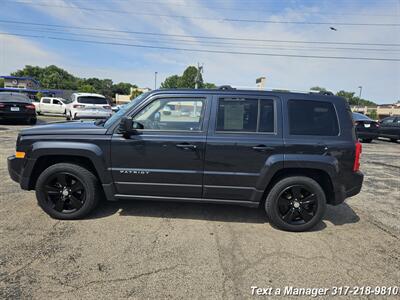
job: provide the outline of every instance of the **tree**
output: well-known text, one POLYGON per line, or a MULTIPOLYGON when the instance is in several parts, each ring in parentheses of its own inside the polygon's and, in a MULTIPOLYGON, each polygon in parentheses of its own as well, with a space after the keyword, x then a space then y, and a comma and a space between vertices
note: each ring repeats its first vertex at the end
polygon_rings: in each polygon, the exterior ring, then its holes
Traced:
POLYGON ((311 87, 310 90, 315 91, 322 92, 326 92, 327 90, 325 88, 317 86, 313 86, 315 87, 311 87))
POLYGON ((173 75, 168 77, 167 77, 163 83, 161 83, 161 88, 165 88, 169 89, 178 88, 178 82, 180 77, 177 75, 173 75))
POLYGON ((0 78, 0 88, 4 88, 4 79, 2 78, 0 78))
POLYGON ((197 79, 198 87, 201 88, 216 88, 215 84, 211 83, 204 83, 203 79, 201 74, 199 74, 199 78, 197 78, 198 69, 194 66, 190 66, 185 69, 185 70, 181 76, 177 75, 173 75, 166 78, 164 82, 161 84, 161 88, 195 88, 196 83, 196 79, 197 79))
POLYGON ((377 106, 377 104, 371 101, 367 100, 354 96, 356 94, 353 92, 349 92, 342 90, 336 93, 337 96, 339 96, 343 97, 347 100, 350 105, 369 106, 377 106))
POLYGON ((379 119, 378 118, 377 110, 375 109, 372 110, 366 114, 372 119, 375 120, 379 119))
POLYGON ((78 88, 79 92, 88 93, 96 93, 96 90, 92 85, 86 84, 83 85, 78 88))
POLYGON ((135 99, 135 98, 143 93, 142 91, 136 88, 133 88, 132 91, 130 99, 133 100, 131 99, 135 99))
POLYGON ((115 94, 129 95, 131 91, 131 88, 137 88, 137 86, 129 83, 119 82, 121 83, 115 84, 112 87, 112 93, 115 94))

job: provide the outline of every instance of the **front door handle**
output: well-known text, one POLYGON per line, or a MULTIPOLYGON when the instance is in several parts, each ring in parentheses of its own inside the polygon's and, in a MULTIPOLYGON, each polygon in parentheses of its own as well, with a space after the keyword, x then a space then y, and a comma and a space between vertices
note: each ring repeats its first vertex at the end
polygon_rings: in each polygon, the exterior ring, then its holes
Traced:
POLYGON ((178 144, 175 146, 184 150, 194 150, 198 147, 197 146, 192 144, 186 143, 181 143, 183 144, 178 144))
POLYGON ((273 149, 275 148, 264 145, 260 145, 252 147, 252 149, 260 152, 268 151, 275 150, 273 149))

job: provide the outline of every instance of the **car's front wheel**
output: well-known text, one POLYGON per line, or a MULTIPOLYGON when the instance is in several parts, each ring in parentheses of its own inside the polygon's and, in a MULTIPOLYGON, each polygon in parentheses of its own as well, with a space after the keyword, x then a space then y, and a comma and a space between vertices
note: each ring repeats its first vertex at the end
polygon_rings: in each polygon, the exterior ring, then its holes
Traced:
POLYGON ((98 181, 95 175, 85 168, 79 165, 68 163, 59 163, 51 166, 44 170, 37 180, 35 190, 38 203, 45 212, 53 218, 66 220, 83 218, 91 212, 96 206, 101 195, 98 181))
POLYGON ((310 229, 322 220, 326 209, 326 199, 324 191, 316 181, 308 177, 300 176, 295 176, 282 179, 273 186, 268 195, 265 202, 265 207, 267 215, 271 224, 278 228, 289 231, 305 231, 310 229))

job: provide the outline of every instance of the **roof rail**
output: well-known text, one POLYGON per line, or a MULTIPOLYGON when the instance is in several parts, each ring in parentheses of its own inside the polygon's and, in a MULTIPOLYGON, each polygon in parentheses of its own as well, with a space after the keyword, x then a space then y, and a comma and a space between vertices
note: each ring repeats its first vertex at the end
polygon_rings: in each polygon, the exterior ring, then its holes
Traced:
POLYGON ((335 95, 332 93, 334 92, 328 91, 314 91, 312 90, 308 93, 311 94, 317 94, 331 96, 335 95))
POLYGON ((216 88, 219 90, 236 90, 236 88, 231 87, 233 86, 227 85, 222 85, 216 88))

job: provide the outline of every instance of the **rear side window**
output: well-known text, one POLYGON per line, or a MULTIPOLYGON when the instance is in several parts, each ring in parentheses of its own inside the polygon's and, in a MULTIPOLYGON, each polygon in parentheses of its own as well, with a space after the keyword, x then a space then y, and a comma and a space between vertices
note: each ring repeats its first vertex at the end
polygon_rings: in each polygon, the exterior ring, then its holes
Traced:
POLYGON ((339 133, 339 129, 337 117, 335 109, 332 103, 319 101, 299 100, 291 100, 288 102, 289 118, 289 131, 291 135, 306 135, 329 136, 337 136, 339 133))
POLYGON ((217 117, 217 126, 216 131, 224 132, 274 132, 274 104, 273 100, 267 99, 244 99, 223 98, 219 99, 217 117))
POLYGON ((42 103, 50 104, 51 100, 48 98, 43 98, 42 103))

